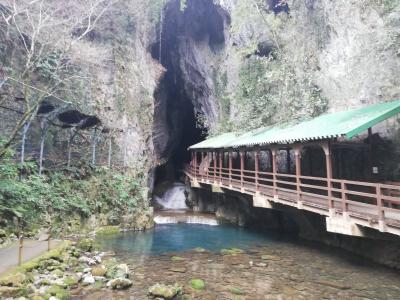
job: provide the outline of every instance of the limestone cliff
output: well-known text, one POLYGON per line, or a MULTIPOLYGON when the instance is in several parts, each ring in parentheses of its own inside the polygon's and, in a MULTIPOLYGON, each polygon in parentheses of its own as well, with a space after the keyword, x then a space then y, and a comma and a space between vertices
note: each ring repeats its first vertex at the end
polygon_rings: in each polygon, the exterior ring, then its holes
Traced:
MULTIPOLYGON (((91 32, 74 47, 73 58, 91 79, 73 86, 75 100, 86 112, 98 115, 106 127, 113 129, 113 161, 144 173, 156 166, 172 162, 172 168, 179 167, 187 161, 185 147, 204 139, 205 135, 234 130, 241 131, 279 122, 294 122, 318 115, 328 110, 333 111, 364 104, 391 100, 399 97, 400 38, 400 0, 307 1, 293 0, 150 0, 117 1, 110 6, 91 32)), ((66 130, 53 135, 54 154, 64 150, 66 130)), ((396 122, 391 122, 379 129, 387 135, 395 136, 398 128, 396 122)), ((107 154, 107 137, 100 148, 99 160, 104 161, 107 154)), ((3 67, 9 62, 8 52, 2 52, 3 67)), ((36 148, 38 131, 30 137, 36 148)), ((91 152, 87 146, 83 152, 91 152)), ((2 132, 7 131, 2 123, 2 132)), ((10 111, 4 113, 10 118, 10 111)))

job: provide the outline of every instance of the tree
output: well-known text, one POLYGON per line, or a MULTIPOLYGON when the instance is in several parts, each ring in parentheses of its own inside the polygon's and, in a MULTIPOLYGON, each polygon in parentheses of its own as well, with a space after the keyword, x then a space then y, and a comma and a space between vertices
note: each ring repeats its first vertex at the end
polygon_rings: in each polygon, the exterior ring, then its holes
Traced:
POLYGON ((0 147, 0 158, 4 156, 8 148, 12 146, 21 130, 35 117, 39 106, 45 98, 51 96, 68 105, 69 101, 62 100, 70 97, 73 92, 76 81, 86 81, 91 77, 89 72, 83 70, 79 55, 79 46, 97 24, 99 20, 110 7, 115 4, 117 0, 112 1, 106 0, 71 0, 67 1, 23 0, 5 0, 0 7, 0 40, 5 42, 0 49, 0 61, 3 61, 3 67, 0 73, 0 87, 7 92, 0 99, 0 104, 6 101, 12 101, 13 95, 22 94, 23 110, 12 131, 7 138, 6 142, 0 147))

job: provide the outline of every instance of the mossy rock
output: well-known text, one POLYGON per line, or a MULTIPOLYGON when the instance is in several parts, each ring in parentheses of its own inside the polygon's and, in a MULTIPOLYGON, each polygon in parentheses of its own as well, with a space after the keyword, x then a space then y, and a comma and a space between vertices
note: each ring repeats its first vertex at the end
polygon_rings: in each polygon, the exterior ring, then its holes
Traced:
POLYGON ((262 255, 261 258, 262 260, 266 260, 277 261, 281 260, 281 258, 277 256, 273 255, 262 255))
POLYGON ((48 289, 47 290, 45 295, 45 299, 49 299, 52 295, 60 300, 66 300, 70 299, 70 295, 69 291, 62 287, 58 285, 53 285, 48 289))
POLYGON ((64 283, 67 287, 76 286, 78 283, 78 279, 72 276, 68 276, 66 277, 65 277, 63 281, 64 283))
POLYGON ((70 255, 74 258, 79 258, 80 256, 80 251, 75 247, 71 247, 69 251, 70 255))
POLYGON ((28 289, 25 287, 18 287, 4 286, 0 286, 0 299, 12 298, 27 297, 29 293, 28 289))
POLYGON ((185 258, 177 256, 173 256, 172 255, 171 260, 176 262, 179 261, 184 261, 185 259, 185 258))
POLYGON ((46 300, 44 298, 39 295, 34 295, 32 298, 32 300, 46 300))
POLYGON ((44 279, 40 281, 39 284, 41 286, 47 286, 51 285, 51 283, 48 279, 44 279))
POLYGON ((111 280, 110 280, 107 285, 111 288, 114 289, 122 290, 123 289, 127 289, 131 287, 133 283, 132 282, 132 281, 126 278, 116 278, 111 280))
POLYGON ((111 235, 115 235, 120 233, 120 229, 119 226, 103 226, 96 231, 96 235, 103 236, 111 235))
POLYGON ((81 240, 77 243, 77 247, 83 251, 87 252, 91 252, 94 248, 94 240, 89 238, 86 238, 81 240))
POLYGON ((199 253, 203 253, 207 251, 206 249, 199 247, 195 247, 197 248, 193 249, 194 251, 199 253))
POLYGON ((105 285, 106 284, 102 281, 95 281, 95 282, 92 286, 93 289, 100 289, 104 287, 105 285))
POLYGON ((235 287, 230 287, 229 290, 232 294, 237 295, 245 295, 245 293, 242 289, 235 287))
POLYGON ((63 277, 64 273, 63 271, 59 269, 55 269, 52 273, 54 275, 58 277, 63 277))
POLYGON ((193 288, 197 290, 203 290, 205 288, 205 284, 204 280, 200 279, 192 279, 189 281, 189 285, 193 288))
POLYGON ((76 266, 80 263, 79 262, 78 258, 74 257, 70 257, 68 261, 68 265, 72 266, 76 266))
POLYGON ((168 285, 162 284, 157 283, 149 288, 148 292, 151 296, 156 297, 160 297, 167 300, 172 299, 174 299, 178 294, 179 296, 182 292, 182 287, 176 283, 177 284, 172 285, 168 285))
POLYGON ((47 270, 51 271, 60 270, 63 272, 67 270, 68 268, 69 267, 65 264, 59 264, 61 265, 56 265, 47 267, 47 270))
POLYGON ((220 253, 223 255, 234 255, 243 254, 244 252, 244 250, 237 248, 229 248, 227 249, 221 249, 220 253))
POLYGON ((13 287, 19 287, 23 285, 23 284, 26 280, 26 275, 22 273, 17 273, 15 274, 9 275, 1 279, 0 280, 0 285, 4 286, 13 287))
POLYGON ((91 272, 93 276, 105 276, 108 270, 107 269, 104 265, 100 265, 100 266, 93 267, 91 271, 91 272))
POLYGON ((0 238, 4 238, 7 237, 7 233, 4 229, 0 229, 0 238))

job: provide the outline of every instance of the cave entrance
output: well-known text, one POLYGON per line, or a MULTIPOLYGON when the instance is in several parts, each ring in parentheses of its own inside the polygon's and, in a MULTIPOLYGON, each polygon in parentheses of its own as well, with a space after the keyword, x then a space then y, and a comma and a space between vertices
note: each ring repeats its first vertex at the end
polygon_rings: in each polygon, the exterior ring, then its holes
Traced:
POLYGON ((187 150, 189 146, 198 143, 205 139, 207 132, 198 126, 197 116, 207 114, 204 110, 204 99, 208 97, 210 89, 207 85, 207 77, 204 73, 204 62, 208 58, 203 56, 199 59, 200 52, 196 50, 198 45, 208 45, 211 51, 218 51, 224 43, 225 16, 221 7, 215 5, 212 0, 187 0, 185 9, 182 9, 180 0, 174 0, 168 2, 163 11, 162 23, 159 27, 158 38, 150 50, 153 58, 159 61, 166 70, 160 81, 155 94, 155 104, 153 134, 153 143, 158 162, 154 175, 154 196, 163 192, 173 183, 184 180, 183 167, 190 162, 190 154, 187 150))

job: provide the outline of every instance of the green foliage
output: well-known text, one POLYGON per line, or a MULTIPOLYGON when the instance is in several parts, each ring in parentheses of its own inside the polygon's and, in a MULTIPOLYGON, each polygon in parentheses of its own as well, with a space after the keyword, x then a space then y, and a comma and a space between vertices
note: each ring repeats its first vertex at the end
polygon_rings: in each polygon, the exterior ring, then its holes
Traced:
POLYGON ((105 169, 99 169, 93 174, 83 179, 78 179, 71 174, 58 172, 39 177, 32 170, 37 167, 29 163, 21 167, 11 159, 0 160, 0 216, 10 220, 15 216, 20 217, 31 227, 44 224, 47 219, 55 220, 61 223, 69 216, 78 215, 85 218, 96 213, 105 213, 118 217, 123 214, 147 208, 148 203, 144 196, 143 188, 139 179, 105 169))
POLYGON ((219 105, 220 116, 219 121, 218 127, 213 129, 210 135, 218 134, 222 132, 227 132, 232 130, 232 124, 230 120, 231 108, 231 104, 230 99, 227 93, 228 77, 227 71, 221 73, 214 69, 213 74, 214 93, 218 101, 219 105))
POLYGON ((248 130, 280 123, 294 122, 316 116, 324 112, 327 107, 327 100, 321 95, 321 91, 317 86, 313 84, 311 78, 298 76, 297 71, 285 58, 277 59, 280 56, 276 53, 266 58, 252 57, 243 62, 239 75, 240 80, 235 100, 238 110, 236 118, 237 130, 248 130))

